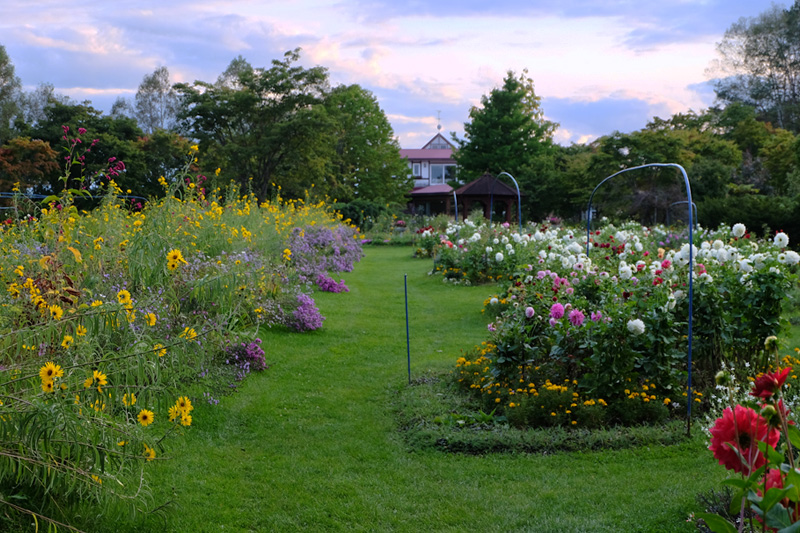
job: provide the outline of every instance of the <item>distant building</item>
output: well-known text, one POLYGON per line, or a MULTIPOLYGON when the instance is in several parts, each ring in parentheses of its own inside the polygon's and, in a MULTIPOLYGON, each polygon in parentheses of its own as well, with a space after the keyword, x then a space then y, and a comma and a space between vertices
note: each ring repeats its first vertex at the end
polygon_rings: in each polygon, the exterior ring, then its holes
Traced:
POLYGON ((442 185, 456 179, 456 163, 452 156, 455 147, 438 132, 429 142, 419 149, 400 149, 400 156, 408 160, 409 174, 414 180, 414 190, 434 185, 442 185))

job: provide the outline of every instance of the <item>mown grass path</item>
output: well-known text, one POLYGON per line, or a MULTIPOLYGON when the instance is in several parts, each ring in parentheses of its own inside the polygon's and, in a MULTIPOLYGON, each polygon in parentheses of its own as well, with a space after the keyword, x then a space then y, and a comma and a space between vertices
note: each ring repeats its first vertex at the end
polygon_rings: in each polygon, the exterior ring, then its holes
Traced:
POLYGON ((471 456, 409 451, 398 432, 391 410, 392 395, 407 382, 403 274, 408 273, 412 346, 412 372, 451 368, 461 351, 483 340, 486 320, 479 313, 490 287, 452 287, 427 274, 432 262, 409 259, 408 248, 367 248, 364 260, 346 278, 350 293, 315 295, 326 320, 323 329, 306 335, 267 330, 262 338, 270 369, 248 378, 241 390, 216 406, 198 405, 189 434, 170 443, 172 460, 157 464, 152 481, 157 501, 172 498, 178 503, 167 512, 169 531, 532 531, 536 532, 603 531, 694 531, 684 519, 695 506, 695 494, 717 485, 723 474, 699 439, 681 446, 596 453, 543 456, 514 454, 471 456))

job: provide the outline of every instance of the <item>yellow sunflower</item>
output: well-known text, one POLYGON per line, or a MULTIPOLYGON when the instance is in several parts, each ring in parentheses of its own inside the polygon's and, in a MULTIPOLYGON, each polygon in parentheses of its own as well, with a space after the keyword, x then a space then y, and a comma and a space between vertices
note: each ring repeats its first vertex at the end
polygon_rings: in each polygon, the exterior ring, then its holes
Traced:
POLYGON ((142 409, 138 414, 137 419, 141 425, 145 427, 151 424, 154 419, 154 415, 152 411, 146 409, 142 409))

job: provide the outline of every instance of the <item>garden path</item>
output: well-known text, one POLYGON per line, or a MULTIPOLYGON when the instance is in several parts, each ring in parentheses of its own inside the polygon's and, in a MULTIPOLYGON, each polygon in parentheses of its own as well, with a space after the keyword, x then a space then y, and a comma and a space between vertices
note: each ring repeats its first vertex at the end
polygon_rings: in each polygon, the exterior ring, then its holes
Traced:
POLYGON ((548 456, 502 454, 481 457, 410 451, 399 434, 392 415, 391 398, 407 382, 403 274, 408 273, 412 347, 412 373, 450 369, 461 352, 484 339, 486 321, 478 311, 491 290, 486 287, 452 287, 427 274, 431 261, 409 259, 409 248, 366 248, 364 259, 345 277, 350 293, 314 295, 326 320, 321 330, 300 335, 274 330, 261 334, 269 370, 249 377, 238 393, 223 399, 218 406, 197 405, 195 423, 186 436, 170 443, 172 459, 155 468, 153 483, 157 500, 174 498, 178 505, 168 513, 169 530, 176 531, 693 531, 684 521, 696 493, 714 485, 721 476, 709 466, 713 461, 701 446, 548 456))

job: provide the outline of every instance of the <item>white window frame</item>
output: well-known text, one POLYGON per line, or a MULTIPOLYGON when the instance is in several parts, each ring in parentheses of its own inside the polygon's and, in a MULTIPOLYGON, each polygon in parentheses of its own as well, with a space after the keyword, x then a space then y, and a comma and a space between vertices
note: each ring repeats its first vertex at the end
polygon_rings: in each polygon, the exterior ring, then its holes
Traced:
POLYGON ((415 177, 420 177, 421 175, 421 168, 420 163, 413 163, 412 166, 412 175, 415 177))

